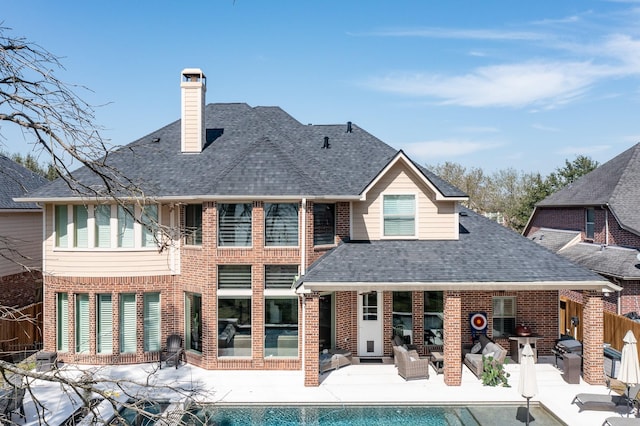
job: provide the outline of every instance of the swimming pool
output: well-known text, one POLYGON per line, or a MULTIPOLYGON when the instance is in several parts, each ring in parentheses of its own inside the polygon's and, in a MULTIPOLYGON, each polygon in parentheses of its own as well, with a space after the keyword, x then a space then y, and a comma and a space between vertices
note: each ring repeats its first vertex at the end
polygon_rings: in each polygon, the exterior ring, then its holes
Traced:
MULTIPOLYGON (((365 406, 344 405, 336 406, 242 406, 195 405, 188 408, 182 419, 182 424, 191 426, 214 425, 234 426, 239 425, 285 425, 289 426, 300 425, 311 425, 332 426, 413 425, 438 426, 445 425, 468 426, 480 426, 500 424, 517 424, 524 423, 526 412, 523 407, 514 405, 496 406, 365 406)), ((531 410, 531 420, 535 420, 535 426, 558 426, 563 424, 541 406, 534 406, 531 410)))

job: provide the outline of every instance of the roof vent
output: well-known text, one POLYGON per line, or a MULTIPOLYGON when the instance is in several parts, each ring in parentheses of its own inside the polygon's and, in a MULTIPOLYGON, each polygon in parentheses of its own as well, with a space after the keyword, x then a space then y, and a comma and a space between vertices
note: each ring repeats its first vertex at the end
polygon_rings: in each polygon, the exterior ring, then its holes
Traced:
POLYGON ((328 149, 330 148, 329 137, 327 136, 324 137, 324 142, 322 146, 322 149, 328 149))
POLYGON ((459 216, 468 216, 468 213, 465 211, 460 211, 459 214, 459 216))
POLYGON ((160 138, 158 137, 154 138, 152 140, 153 143, 158 143, 160 140, 160 138))
POLYGON ((347 123, 347 128, 346 133, 352 133, 352 123, 353 122, 349 121, 347 123))

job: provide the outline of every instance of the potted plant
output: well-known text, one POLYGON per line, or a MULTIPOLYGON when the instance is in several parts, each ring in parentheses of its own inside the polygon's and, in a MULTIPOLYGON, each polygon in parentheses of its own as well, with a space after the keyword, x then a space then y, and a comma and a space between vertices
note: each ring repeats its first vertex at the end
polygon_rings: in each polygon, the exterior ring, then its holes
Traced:
POLYGON ((487 357, 483 356, 483 372, 481 378, 483 385, 488 386, 497 386, 510 387, 508 379, 510 375, 504 368, 504 363, 497 361, 491 356, 487 357))

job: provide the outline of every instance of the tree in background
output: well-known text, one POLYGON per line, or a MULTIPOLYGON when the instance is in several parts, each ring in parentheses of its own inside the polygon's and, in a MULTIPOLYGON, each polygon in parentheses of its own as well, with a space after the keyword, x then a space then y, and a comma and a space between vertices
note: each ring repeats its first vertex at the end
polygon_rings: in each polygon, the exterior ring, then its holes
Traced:
POLYGON ((5 155, 15 162, 21 165, 27 169, 45 178, 50 181, 56 179, 58 175, 56 170, 52 163, 45 166, 41 165, 34 156, 29 153, 25 157, 18 153, 10 155, 5 155))
POLYGON ((498 213, 502 216, 504 225, 518 232, 522 232, 528 221, 536 204, 551 194, 570 184, 579 178, 595 169, 599 164, 587 156, 579 155, 573 161, 565 160, 565 166, 557 168, 547 176, 543 177, 538 173, 525 173, 511 168, 497 171, 490 175, 485 174, 480 168, 467 168, 455 162, 447 162, 434 166, 427 166, 431 171, 468 194, 470 199, 466 206, 479 213, 484 214, 498 213))

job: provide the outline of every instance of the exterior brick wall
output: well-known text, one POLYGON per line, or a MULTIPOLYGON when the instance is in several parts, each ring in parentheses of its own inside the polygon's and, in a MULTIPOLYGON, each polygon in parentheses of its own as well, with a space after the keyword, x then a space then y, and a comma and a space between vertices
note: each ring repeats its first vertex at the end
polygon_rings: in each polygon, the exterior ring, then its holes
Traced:
POLYGON ((602 294, 598 292, 586 292, 586 302, 583 314, 584 327, 589 333, 583 333, 583 377, 586 382, 592 385, 600 385, 604 384, 604 353, 602 349, 603 345, 604 323, 602 312, 602 294))
POLYGON ((42 289, 43 283, 41 271, 35 271, 27 271, 17 274, 8 275, 0 277, 0 306, 15 307, 21 307, 42 301, 42 289))

